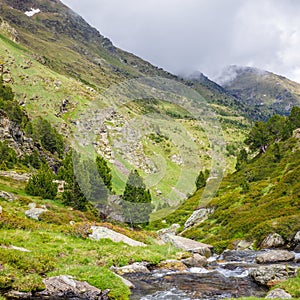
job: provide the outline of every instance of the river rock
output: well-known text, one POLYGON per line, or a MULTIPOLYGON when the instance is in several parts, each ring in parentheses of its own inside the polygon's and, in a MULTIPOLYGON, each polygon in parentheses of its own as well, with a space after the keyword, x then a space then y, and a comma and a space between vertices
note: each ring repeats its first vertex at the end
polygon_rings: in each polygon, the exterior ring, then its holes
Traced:
POLYGON ((25 215, 30 218, 37 220, 39 220, 39 216, 43 213, 47 211, 48 211, 45 205, 41 206, 42 207, 37 207, 36 203, 30 203, 28 206, 30 209, 26 211, 25 210, 25 215))
POLYGON ((83 282, 75 280, 70 276, 62 275, 63 276, 58 276, 44 279, 44 283, 46 288, 43 291, 34 293, 25 293, 13 291, 8 292, 5 296, 9 299, 35 299, 33 300, 42 299, 61 299, 84 300, 107 300, 108 296, 109 290, 102 291, 95 287, 90 285, 86 282, 83 282))
POLYGON ((294 249, 295 254, 296 253, 300 253, 300 244, 298 244, 294 249))
POLYGON ((10 202, 14 202, 13 201, 17 200, 17 198, 14 194, 4 191, 0 191, 0 198, 7 200, 10 202))
POLYGON ((164 261, 161 261, 157 266, 157 268, 164 269, 164 270, 177 271, 184 271, 188 268, 187 267, 183 262, 176 260, 168 260, 164 261))
POLYGON ((286 265, 270 265, 268 266, 261 266, 252 270, 250 273, 250 275, 254 280, 260 284, 270 286, 276 285, 278 283, 289 278, 295 277, 297 274, 297 267, 286 265))
POLYGON ((115 273, 115 277, 116 276, 122 280, 122 281, 127 287, 131 289, 135 288, 134 284, 130 281, 119 275, 115 273))
POLYGON ((89 236, 90 239, 96 240, 105 239, 109 239, 113 241, 114 242, 122 242, 130 246, 146 246, 144 243, 134 240, 124 235, 102 226, 92 226, 91 228, 92 232, 89 236))
POLYGON ((253 250, 253 242, 249 242, 244 240, 239 240, 233 243, 234 249, 238 251, 245 250, 253 250))
POLYGON ((194 253, 192 257, 185 259, 181 260, 186 266, 191 267, 202 267, 206 266, 208 262, 206 257, 201 255, 197 253, 194 253))
POLYGON ((136 273, 150 273, 150 272, 147 267, 147 263, 139 262, 137 262, 130 265, 125 266, 121 267, 116 267, 112 266, 110 269, 110 270, 119 275, 129 274, 136 273))
POLYGON ((297 243, 300 244, 300 231, 298 231, 295 236, 294 239, 294 241, 297 245, 297 243))
POLYGON ((177 236, 170 234, 164 234, 160 237, 166 242, 168 242, 174 245, 175 247, 189 252, 196 253, 200 254, 206 257, 210 257, 213 249, 213 246, 195 241, 190 239, 179 236, 177 236))
POLYGON ((193 212, 192 214, 185 223, 184 225, 184 229, 186 229, 200 223, 204 222, 208 217, 208 216, 214 212, 214 208, 202 208, 193 212))
POLYGON ((285 242, 283 238, 278 234, 276 233, 271 233, 273 234, 269 234, 262 242, 260 246, 261 249, 274 248, 275 248, 279 247, 284 246, 285 242))
POLYGON ((275 289, 269 292, 265 298, 268 299, 289 299, 293 297, 290 294, 279 288, 278 288, 276 289, 275 289))
POLYGON ((171 234, 176 235, 177 231, 180 227, 180 225, 178 224, 172 224, 170 227, 161 229, 162 230, 157 231, 157 234, 160 236, 166 234, 171 234))
POLYGON ((295 255, 292 253, 286 250, 272 250, 267 252, 259 254, 258 254, 256 258, 256 262, 261 264, 264 263, 280 262, 291 261, 295 259, 295 255))

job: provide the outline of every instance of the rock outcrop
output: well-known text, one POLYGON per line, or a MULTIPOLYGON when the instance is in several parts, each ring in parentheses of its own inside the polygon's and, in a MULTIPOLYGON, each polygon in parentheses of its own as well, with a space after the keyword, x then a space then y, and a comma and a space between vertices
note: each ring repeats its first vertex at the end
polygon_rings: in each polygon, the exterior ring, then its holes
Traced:
POLYGON ((213 246, 195 241, 190 239, 179 236, 172 235, 167 233, 160 236, 161 239, 166 242, 172 244, 177 248, 190 252, 195 253, 197 253, 206 257, 210 257, 213 249, 213 246))
POLYGON ((26 293, 11 291, 6 294, 7 299, 29 299, 33 300, 44 299, 61 299, 84 300, 108 300, 108 296, 109 290, 102 291, 97 288, 90 285, 86 282, 82 282, 75 280, 69 276, 63 275, 61 276, 53 277, 44 279, 45 288, 46 287, 44 291, 32 293, 33 292, 26 293))
POLYGON ((273 250, 257 255, 256 260, 257 263, 261 264, 265 263, 282 262, 291 261, 295 259, 295 255, 292 253, 286 250, 273 250))
POLYGON ((262 285, 271 286, 275 285, 280 282, 289 278, 295 277, 297 274, 297 267, 286 265, 271 265, 267 266, 261 266, 252 270, 249 275, 257 282, 262 285))
POLYGON ((42 207, 37 207, 37 204, 35 203, 30 203, 28 206, 30 209, 26 211, 25 210, 25 215, 30 218, 37 220, 39 220, 39 216, 43 213, 47 211, 48 211, 45 205, 40 206, 42 207))
POLYGON ((285 241, 284 240, 280 235, 276 233, 271 233, 273 234, 269 234, 262 242, 260 246, 261 249, 274 248, 280 247, 285 245, 285 241))
POLYGON ((122 242, 130 246, 145 246, 147 245, 143 243, 132 239, 124 235, 102 226, 92 226, 91 228, 92 232, 89 236, 90 239, 96 240, 105 239, 109 239, 113 241, 114 242, 122 242))
POLYGON ((186 266, 191 267, 202 267, 206 266, 208 262, 206 257, 201 255, 197 253, 194 253, 192 257, 181 260, 186 266))
POLYGON ((7 200, 10 202, 12 202, 18 199, 14 194, 4 191, 0 191, 0 198, 7 200))
POLYGON ((185 223, 184 225, 184 229, 186 229, 193 226, 201 223, 205 221, 208 217, 208 216, 214 212, 214 208, 202 208, 193 212, 192 214, 185 223))
POLYGON ((289 299, 293 297, 288 293, 281 289, 277 288, 278 289, 275 289, 269 292, 265 298, 266 299, 289 299))

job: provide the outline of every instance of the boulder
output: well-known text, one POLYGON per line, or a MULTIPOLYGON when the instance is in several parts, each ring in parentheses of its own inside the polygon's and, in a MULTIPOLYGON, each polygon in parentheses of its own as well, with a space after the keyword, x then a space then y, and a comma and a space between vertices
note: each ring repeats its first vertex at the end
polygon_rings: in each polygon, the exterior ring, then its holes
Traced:
POLYGON ((0 198, 7 200, 10 202, 12 202, 18 199, 14 194, 8 192, 2 191, 0 191, 0 198))
POLYGON ((278 288, 276 289, 275 289, 269 292, 265 298, 268 299, 289 299, 293 297, 290 294, 279 288, 278 288))
POLYGON ((105 239, 109 239, 113 241, 114 242, 122 242, 130 246, 146 246, 144 243, 134 240, 124 235, 102 226, 92 226, 91 228, 92 232, 89 236, 90 239, 96 240, 105 239))
POLYGON ((115 277, 116 275, 119 279, 120 278, 124 285, 131 289, 135 288, 134 284, 130 281, 119 275, 115 273, 115 277))
POLYGON ((10 299, 58 299, 87 300, 107 300, 108 296, 109 290, 102 291, 97 288, 90 285, 86 282, 82 282, 75 280, 70 276, 62 275, 63 276, 58 276, 44 279, 44 283, 46 288, 42 291, 33 293, 29 292, 25 293, 13 291, 8 292, 5 296, 10 299))
POLYGON ((189 252, 196 253, 197 253, 206 257, 210 257, 213 249, 213 246, 195 241, 190 239, 179 236, 172 235, 167 233, 160 236, 162 240, 166 241, 165 242, 173 244, 175 247, 189 252))
POLYGON ((192 214, 185 223, 184 225, 184 229, 186 229, 200 223, 204 222, 208 217, 208 216, 214 212, 214 208, 202 208, 193 212, 192 214))
POLYGON ((262 285, 271 286, 276 285, 276 284, 289 278, 295 277, 297 274, 297 267, 293 266, 285 265, 271 265, 267 266, 261 266, 252 270, 249 275, 258 283, 262 285))
POLYGON ((42 207, 37 207, 36 203, 30 203, 28 206, 30 209, 26 211, 25 210, 25 215, 30 218, 37 220, 39 220, 39 216, 43 213, 47 211, 48 211, 45 205, 40 206, 42 207))
POLYGON ((300 244, 300 231, 298 231, 295 236, 293 240, 294 240, 295 244, 300 244))
POLYGON ((278 234, 276 233, 271 233, 273 234, 269 234, 262 242, 260 246, 261 249, 274 248, 275 248, 279 247, 284 246, 285 242, 283 238, 278 234))
POLYGON ((140 262, 142 263, 137 262, 130 265, 125 266, 121 267, 115 267, 113 265, 110 269, 110 270, 119 275, 129 274, 136 273, 150 273, 150 272, 147 267, 147 263, 140 262))
POLYGON ((233 243, 234 249, 239 251, 246 250, 253 250, 253 242, 249 242, 244 240, 239 240, 233 243))
POLYGON ((168 260, 164 261, 161 261, 157 266, 158 268, 171 271, 184 271, 188 268, 187 267, 183 262, 176 260, 168 260))
POLYGON ((192 257, 181 260, 186 266, 191 267, 202 267, 206 266, 208 262, 206 257, 199 254, 195 253, 192 257))
POLYGON ((295 254, 296 253, 300 253, 300 244, 298 244, 294 249, 295 254))
POLYGON ((166 234, 171 234, 176 235, 177 231, 180 227, 180 225, 178 224, 172 224, 170 227, 161 229, 162 230, 157 231, 157 234, 160 236, 166 234))
POLYGON ((256 262, 260 264, 265 263, 280 262, 291 261, 295 259, 295 255, 293 253, 286 250, 273 250, 260 254, 258 254, 256 258, 256 262))

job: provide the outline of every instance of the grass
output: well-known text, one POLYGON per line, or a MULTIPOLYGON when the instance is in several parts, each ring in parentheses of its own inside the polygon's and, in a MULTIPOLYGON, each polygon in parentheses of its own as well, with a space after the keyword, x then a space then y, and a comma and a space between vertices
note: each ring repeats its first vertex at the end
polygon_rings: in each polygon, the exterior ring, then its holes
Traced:
POLYGON ((136 231, 107 223, 101 224, 135 239, 147 243, 147 247, 131 247, 122 243, 115 243, 107 239, 95 241, 86 238, 90 231, 90 225, 99 223, 93 215, 69 209, 61 205, 58 201, 43 200, 38 197, 29 197, 24 193, 22 184, 11 180, 2 178, 0 188, 19 195, 19 199, 13 202, 9 202, 0 198, 0 204, 3 209, 0 219, 0 233, 1 237, 0 252, 0 263, 3 267, 0 271, 0 290, 13 288, 22 291, 36 291, 44 288, 42 280, 45 276, 72 275, 78 280, 83 280, 103 290, 109 288, 111 299, 128 299, 130 292, 117 276, 108 269, 112 266, 123 266, 134 262, 145 261, 156 264, 163 260, 176 257, 177 250, 169 245, 160 246, 155 244, 155 234, 150 232, 136 231), (47 205, 48 211, 45 216, 41 216, 41 222, 26 218, 24 212, 28 209, 27 204, 31 202, 47 205), (11 245, 26 248, 31 252, 23 252, 7 248, 11 245), (76 225, 70 225, 70 220, 74 221, 76 225))

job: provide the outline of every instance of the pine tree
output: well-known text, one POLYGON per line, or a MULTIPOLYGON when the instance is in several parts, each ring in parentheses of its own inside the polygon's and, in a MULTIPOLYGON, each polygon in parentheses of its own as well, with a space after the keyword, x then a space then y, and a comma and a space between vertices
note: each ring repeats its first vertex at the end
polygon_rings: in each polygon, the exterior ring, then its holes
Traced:
POLYGON ((139 224, 144 224, 149 222, 150 214, 153 210, 153 206, 151 203, 151 195, 149 190, 147 190, 143 180, 138 173, 136 169, 130 173, 127 181, 124 193, 122 199, 123 217, 125 218, 125 222, 129 224, 133 227, 139 224))
POLYGON ((205 171, 200 171, 200 172, 196 180, 195 185, 196 183, 196 188, 199 189, 206 186, 206 182, 209 176, 209 170, 205 169, 205 171))
POLYGON ((48 164, 44 163, 39 170, 37 174, 32 176, 29 180, 25 188, 26 193, 33 196, 40 196, 45 199, 53 199, 56 197, 57 193, 57 184, 53 182, 54 178, 54 175, 48 164))
POLYGON ((112 189, 112 182, 111 184, 112 179, 111 170, 108 165, 106 161, 103 157, 99 156, 97 156, 96 161, 96 163, 99 174, 107 188, 111 191, 112 189))
POLYGON ((236 167, 235 167, 237 171, 241 170, 242 166, 244 166, 248 161, 248 155, 246 150, 245 149, 241 149, 237 157, 237 160, 236 167))
MULTIPOLYGON (((61 168, 59 170, 58 175, 59 179, 63 180, 66 182, 64 190, 62 196, 64 204, 68 205, 80 210, 86 210, 87 204, 88 206, 88 201, 81 189, 76 179, 74 171, 73 158, 73 154, 72 156, 73 151, 69 151, 66 155, 64 160, 63 160, 61 168)), ((75 153, 74 154, 76 156, 80 157, 75 153)), ((77 158, 75 158, 75 159, 77 163, 77 158)))

